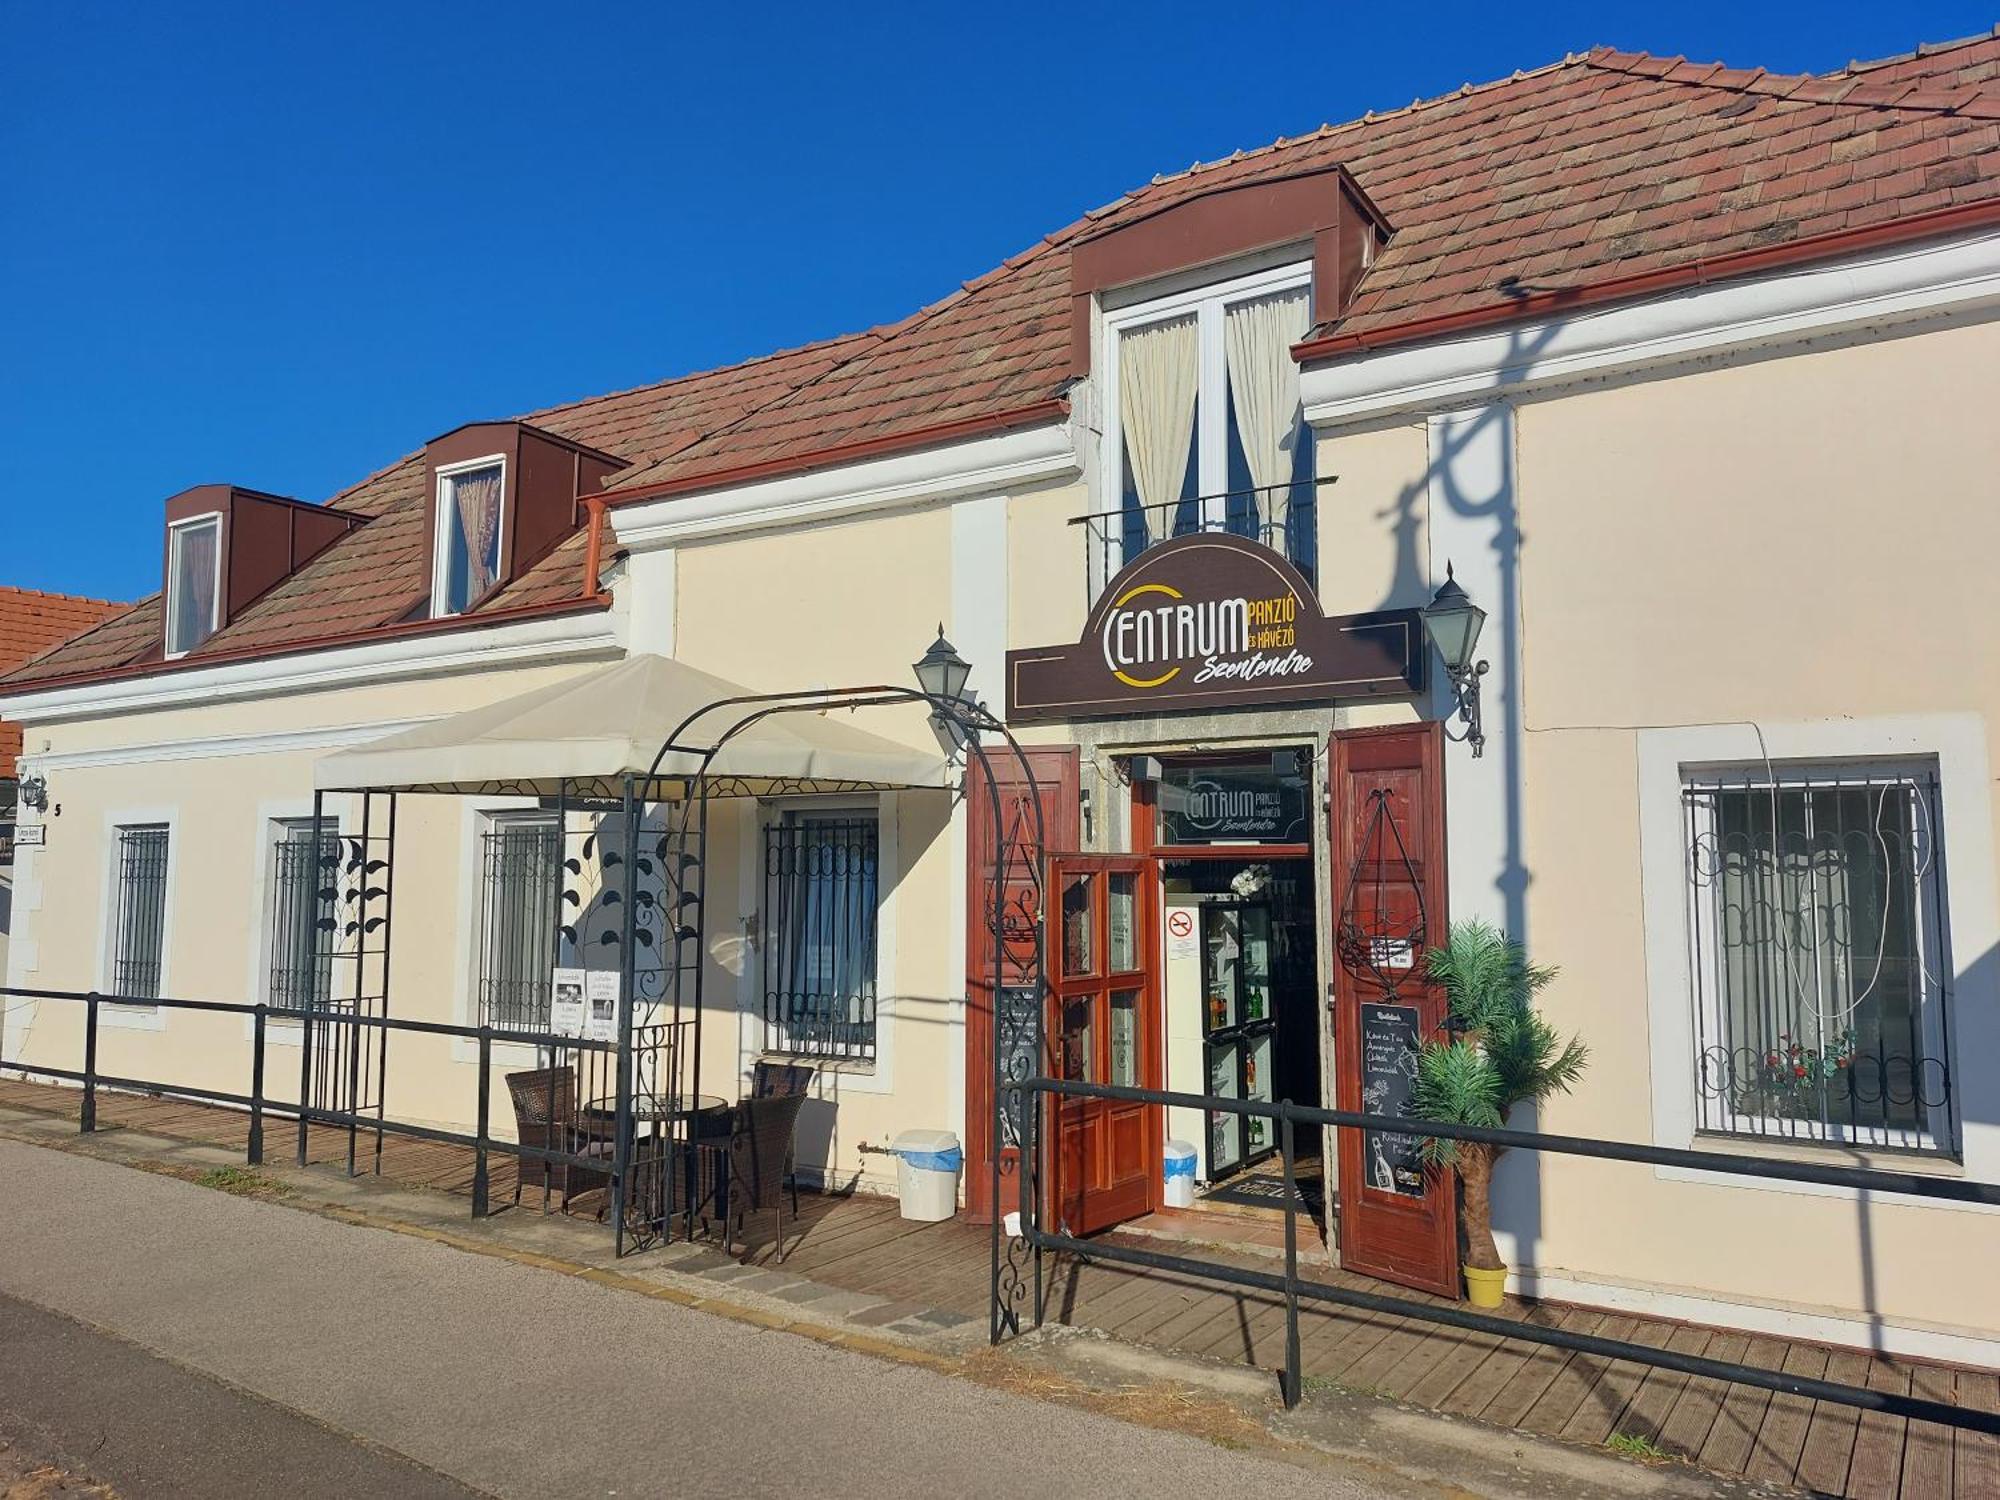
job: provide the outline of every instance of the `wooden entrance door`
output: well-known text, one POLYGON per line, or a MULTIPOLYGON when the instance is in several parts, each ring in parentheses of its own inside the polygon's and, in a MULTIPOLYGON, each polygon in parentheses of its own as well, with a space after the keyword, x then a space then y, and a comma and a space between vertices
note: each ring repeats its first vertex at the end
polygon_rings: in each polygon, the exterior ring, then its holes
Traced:
MULTIPOLYGON (((1162 1071, 1152 956, 1157 947, 1149 862, 1140 857, 1057 854, 1049 860, 1049 1069, 1056 1078, 1137 1087, 1157 1087, 1162 1071)), ((1163 1152, 1163 1114, 1157 1106, 1125 1101, 1050 1097, 1053 1148, 1050 1220, 1070 1234, 1088 1234, 1152 1211, 1163 1152)))
MULTIPOLYGON (((1335 931, 1334 1032, 1337 1108, 1395 1115, 1414 1076, 1414 1048, 1444 1034, 1445 998, 1423 975, 1423 950, 1444 941, 1447 925, 1441 725, 1434 723, 1337 732, 1331 742, 1331 841, 1335 931)), ((1455 1173, 1426 1169, 1418 1158, 1419 1138, 1392 1131, 1338 1131, 1339 1251, 1343 1268, 1452 1298, 1460 1294, 1455 1173)))
MULTIPOLYGON (((996 748, 991 756, 1001 809, 997 825, 987 781, 976 757, 968 763, 966 789, 967 840, 966 986, 968 999, 965 1066, 966 1216, 974 1222, 990 1222, 993 1213, 992 1170, 996 1123, 993 1096, 994 1042, 994 945, 1000 943, 1006 960, 1003 982, 1040 986, 1041 975, 1033 973, 1033 925, 1040 920, 1045 852, 1076 847, 1080 839, 1080 753, 1075 746, 1028 747, 1025 752, 1034 787, 1012 754, 996 748), (1002 932, 994 933, 995 847, 1005 848, 1002 932), (1034 842, 1037 803, 1044 842, 1034 842)), ((1015 1151, 1011 1142, 1002 1142, 1003 1202, 1013 1206, 1015 1151)))

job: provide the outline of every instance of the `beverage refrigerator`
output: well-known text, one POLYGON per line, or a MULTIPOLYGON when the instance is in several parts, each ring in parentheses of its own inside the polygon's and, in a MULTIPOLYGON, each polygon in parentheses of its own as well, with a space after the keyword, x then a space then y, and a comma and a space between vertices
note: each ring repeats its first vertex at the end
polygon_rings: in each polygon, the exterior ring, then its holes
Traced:
MULTIPOLYGON (((1220 902, 1201 905, 1204 1055, 1207 1092, 1222 1098, 1272 1100, 1275 1026, 1271 989, 1271 910, 1264 903, 1220 902)), ((1207 1178, 1212 1182, 1269 1157, 1277 1145, 1273 1120, 1211 1111, 1208 1122, 1207 1178)))

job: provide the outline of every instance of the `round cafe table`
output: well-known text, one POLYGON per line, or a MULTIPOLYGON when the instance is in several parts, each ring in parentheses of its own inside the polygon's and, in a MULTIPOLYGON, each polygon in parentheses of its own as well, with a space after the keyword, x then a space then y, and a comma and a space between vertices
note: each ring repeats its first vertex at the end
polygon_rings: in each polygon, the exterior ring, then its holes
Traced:
MULTIPOLYGON (((676 1187, 687 1200, 693 1197, 694 1154, 688 1149, 681 1174, 667 1169, 674 1147, 669 1138, 671 1124, 729 1110, 731 1102, 721 1096, 699 1092, 673 1095, 634 1094, 631 1103, 636 1138, 643 1138, 651 1149, 640 1153, 632 1163, 634 1196, 640 1206, 639 1219, 658 1227, 664 1235, 676 1210, 676 1187)), ((587 1102, 580 1111, 582 1128, 593 1138, 608 1141, 615 1137, 617 1110, 616 1096, 604 1096, 587 1102)))

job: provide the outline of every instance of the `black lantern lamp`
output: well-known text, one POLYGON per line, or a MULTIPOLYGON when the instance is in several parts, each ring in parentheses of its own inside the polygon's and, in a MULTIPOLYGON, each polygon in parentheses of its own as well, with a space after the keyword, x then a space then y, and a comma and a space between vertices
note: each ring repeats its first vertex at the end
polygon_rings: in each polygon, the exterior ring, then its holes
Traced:
POLYGON ((921 689, 933 699, 954 702, 961 699, 972 668, 946 638, 940 625, 936 639, 917 662, 912 665, 921 689))
POLYGON ((1460 718, 1467 728, 1466 740, 1475 759, 1481 755, 1485 739, 1481 725, 1480 680, 1490 670, 1488 661, 1473 659, 1486 614, 1456 582, 1448 562, 1447 577, 1423 612, 1425 631, 1442 658, 1460 718))
POLYGON ((948 759, 956 761, 974 732, 961 712, 973 706, 964 696, 972 667, 946 639, 940 623, 937 638, 912 667, 920 688, 934 706, 929 725, 948 759))

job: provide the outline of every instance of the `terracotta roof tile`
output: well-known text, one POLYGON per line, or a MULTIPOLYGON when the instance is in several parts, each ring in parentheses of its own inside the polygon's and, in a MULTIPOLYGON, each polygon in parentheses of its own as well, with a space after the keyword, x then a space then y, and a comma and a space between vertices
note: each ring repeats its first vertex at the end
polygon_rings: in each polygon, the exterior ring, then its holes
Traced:
MULTIPOLYGON (((26 663, 108 620, 133 613, 133 607, 123 603, 0 585, 0 669, 26 663)), ((22 745, 21 726, 0 720, 0 776, 12 777, 22 745)))
MULTIPOLYGON (((628 459, 611 492, 664 484, 696 486, 753 466, 800 466, 865 439, 920 439, 947 423, 992 421, 1062 396, 1068 383, 1069 250, 1078 239, 1201 192, 1341 164, 1372 198, 1395 229, 1332 332, 1375 338, 1442 315, 1509 313, 1523 288, 1561 291, 2000 195, 2000 32, 1819 75, 1785 75, 1605 48, 1162 175, 1039 240, 898 323, 723 369, 527 414, 527 420, 628 459)), ((335 498, 373 518, 210 640, 204 651, 278 644, 391 622, 424 592, 423 469, 413 455, 335 498)), ((158 635, 154 601, 36 664, 42 675, 132 660, 158 635)), ((583 537, 568 540, 484 607, 560 601, 582 592, 583 537)))

